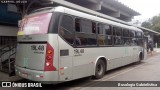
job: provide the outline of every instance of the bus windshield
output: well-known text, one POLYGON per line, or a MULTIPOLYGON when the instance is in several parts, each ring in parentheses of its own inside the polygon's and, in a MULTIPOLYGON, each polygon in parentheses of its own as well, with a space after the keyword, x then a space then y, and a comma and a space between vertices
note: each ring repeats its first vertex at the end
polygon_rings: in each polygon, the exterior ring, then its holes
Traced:
POLYGON ((52 13, 47 13, 43 14, 39 14, 35 16, 29 17, 26 18, 22 20, 21 27, 19 31, 20 33, 21 31, 21 35, 26 35, 41 34, 46 34, 48 31, 49 24, 51 19, 52 13))

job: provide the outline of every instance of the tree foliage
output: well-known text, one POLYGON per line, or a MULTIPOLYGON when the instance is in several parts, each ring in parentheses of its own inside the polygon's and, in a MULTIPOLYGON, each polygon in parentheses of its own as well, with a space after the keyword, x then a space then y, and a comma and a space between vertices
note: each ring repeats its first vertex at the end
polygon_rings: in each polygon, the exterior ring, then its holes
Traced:
POLYGON ((142 23, 141 26, 147 28, 149 28, 150 30, 151 26, 151 23, 148 21, 146 21, 142 23))
POLYGON ((140 25, 143 27, 154 30, 155 31, 160 32, 160 13, 158 16, 154 16, 154 17, 146 21, 145 21, 140 25))

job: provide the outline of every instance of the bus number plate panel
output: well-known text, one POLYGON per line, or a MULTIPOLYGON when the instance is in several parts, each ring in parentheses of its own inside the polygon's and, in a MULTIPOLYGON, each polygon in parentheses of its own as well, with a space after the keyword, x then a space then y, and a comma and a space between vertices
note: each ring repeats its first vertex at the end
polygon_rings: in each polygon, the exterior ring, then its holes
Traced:
POLYGON ((74 52, 74 56, 82 56, 83 52, 84 54, 84 49, 75 49, 74 52))

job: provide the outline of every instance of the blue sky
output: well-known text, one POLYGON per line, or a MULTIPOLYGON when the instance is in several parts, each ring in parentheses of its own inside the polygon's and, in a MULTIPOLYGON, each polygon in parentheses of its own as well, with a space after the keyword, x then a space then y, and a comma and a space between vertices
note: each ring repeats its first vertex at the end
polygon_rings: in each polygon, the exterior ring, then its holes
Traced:
POLYGON ((141 22, 149 19, 150 18, 151 18, 156 15, 160 14, 160 0, 117 0, 120 2, 136 11, 142 14, 139 16, 134 17, 133 21, 138 20, 141 22))

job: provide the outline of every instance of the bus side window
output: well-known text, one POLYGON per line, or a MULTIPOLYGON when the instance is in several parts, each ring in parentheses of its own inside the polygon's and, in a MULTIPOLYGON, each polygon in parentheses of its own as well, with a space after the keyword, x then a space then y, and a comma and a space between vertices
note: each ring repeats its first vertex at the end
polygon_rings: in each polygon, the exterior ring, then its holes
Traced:
POLYGON ((112 31, 111 26, 106 24, 105 26, 104 24, 105 36, 105 45, 112 45, 112 31))
POLYGON ((104 46, 105 44, 105 36, 104 25, 102 24, 98 24, 97 29, 98 27, 98 42, 99 46, 104 46))
POLYGON ((76 18, 75 21, 75 31, 77 32, 81 32, 80 23, 80 19, 76 18))
POLYGON ((132 46, 137 45, 136 32, 132 30, 130 31, 130 35, 131 41, 130 39, 131 43, 132 46))
POLYGON ((96 23, 88 20, 80 19, 77 18, 75 21, 75 26, 76 24, 75 28, 76 30, 76 35, 75 35, 77 39, 76 40, 76 45, 79 46, 90 46, 95 45, 93 46, 97 45, 96 34, 96 23))
POLYGON ((143 45, 142 32, 137 32, 136 36, 137 40, 137 45, 142 46, 143 45))
POLYGON ((118 27, 113 27, 113 31, 114 41, 114 45, 122 45, 123 44, 122 35, 122 28, 118 27))
POLYGON ((111 26, 106 24, 98 24, 98 40, 99 46, 111 46, 112 44, 112 33, 111 26))
POLYGON ((61 37, 65 39, 68 43, 73 44, 74 40, 74 35, 73 22, 74 22, 72 17, 65 15, 62 17, 61 23, 59 29, 59 33, 61 37))
POLYGON ((130 39, 129 30, 125 29, 123 29, 123 38, 124 44, 125 46, 129 46, 130 44, 130 39))
POLYGON ((94 22, 92 22, 92 33, 96 33, 96 23, 94 22))

